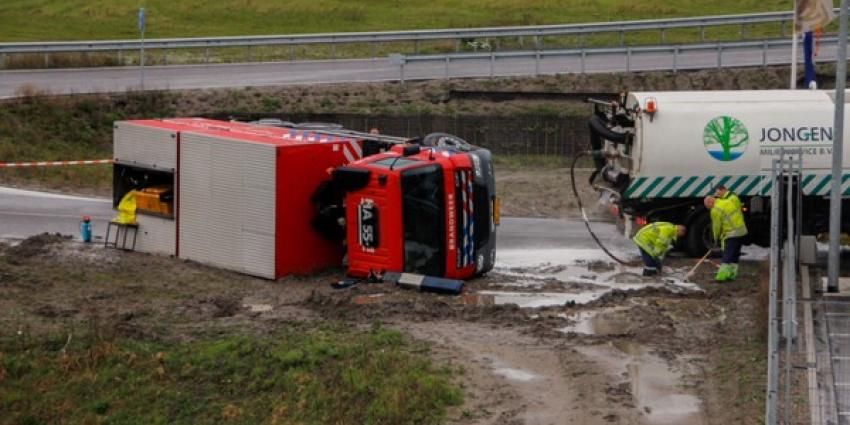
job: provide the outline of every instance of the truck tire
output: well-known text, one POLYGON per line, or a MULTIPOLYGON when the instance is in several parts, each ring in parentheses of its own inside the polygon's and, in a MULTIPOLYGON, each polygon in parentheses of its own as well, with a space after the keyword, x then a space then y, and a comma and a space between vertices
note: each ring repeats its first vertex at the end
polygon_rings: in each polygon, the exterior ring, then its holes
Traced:
POLYGON ((468 150, 473 148, 473 146, 464 140, 456 136, 450 134, 437 132, 435 133, 431 133, 425 136, 422 140, 421 145, 425 147, 451 147, 463 150, 468 150))
POLYGON ((685 244, 686 251, 690 256, 698 258, 703 256, 708 250, 714 247, 712 232, 711 220, 708 211, 704 211, 693 218, 688 226, 685 244))

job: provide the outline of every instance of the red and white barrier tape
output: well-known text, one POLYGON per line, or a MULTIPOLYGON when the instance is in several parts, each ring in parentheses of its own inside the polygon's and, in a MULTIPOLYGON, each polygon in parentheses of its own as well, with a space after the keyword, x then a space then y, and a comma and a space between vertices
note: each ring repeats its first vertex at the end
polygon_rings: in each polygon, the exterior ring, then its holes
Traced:
POLYGON ((67 161, 51 161, 29 162, 8 162, 4 163, 0 162, 0 168, 14 168, 37 167, 62 166, 77 165, 111 164, 114 161, 110 159, 105 159, 101 160, 89 160, 67 161))

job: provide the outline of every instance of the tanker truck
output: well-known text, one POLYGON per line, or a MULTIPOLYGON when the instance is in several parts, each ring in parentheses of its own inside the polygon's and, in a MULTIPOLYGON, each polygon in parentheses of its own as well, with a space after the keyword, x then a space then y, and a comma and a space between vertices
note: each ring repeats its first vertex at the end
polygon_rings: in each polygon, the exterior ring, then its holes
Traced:
MULTIPOLYGON (((783 151, 802 155, 803 171, 799 184, 802 188, 803 234, 816 234, 828 231, 833 132, 834 94, 826 91, 767 90, 761 91, 625 92, 614 102, 594 101, 594 112, 589 121, 591 145, 595 169, 590 183, 605 192, 627 235, 648 222, 667 221, 687 225, 689 231, 680 248, 695 256, 700 256, 713 246, 710 217, 701 200, 721 184, 740 196, 749 232, 748 243, 769 246, 770 216, 771 163, 783 151)), ((850 149, 844 148, 841 188, 844 196, 850 195, 850 149)), ((842 228, 846 232, 850 227, 850 206, 844 198, 842 228)))

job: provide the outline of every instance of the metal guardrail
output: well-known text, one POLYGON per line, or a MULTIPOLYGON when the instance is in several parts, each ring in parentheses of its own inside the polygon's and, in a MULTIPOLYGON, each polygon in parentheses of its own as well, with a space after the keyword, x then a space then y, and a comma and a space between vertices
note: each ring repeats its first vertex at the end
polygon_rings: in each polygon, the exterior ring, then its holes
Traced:
MULTIPOLYGON (((208 48, 320 44, 401 42, 437 40, 514 37, 534 37, 534 46, 541 47, 539 37, 561 35, 584 35, 594 33, 619 33, 621 46, 625 41, 625 32, 653 30, 661 31, 663 43, 666 30, 680 28, 702 28, 700 41, 704 41, 704 27, 782 22, 783 27, 794 18, 791 11, 748 14, 711 16, 665 19, 578 24, 481 28, 420 30, 406 31, 366 32, 256 36, 152 39, 144 42, 145 49, 208 48)), ((141 40, 105 40, 101 41, 32 42, 0 43, 0 54, 122 51, 140 49, 141 40)))
MULTIPOLYGON (((584 74, 588 58, 593 56, 619 54, 625 56, 625 72, 631 71, 631 56, 635 54, 648 53, 668 53, 672 55, 672 70, 678 70, 678 57, 682 54, 695 51, 717 51, 717 68, 723 67, 723 52, 737 49, 754 48, 762 50, 762 66, 768 65, 767 53, 769 49, 777 47, 786 47, 790 48, 792 41, 788 39, 770 39, 766 40, 737 41, 667 45, 563 49, 543 50, 509 51, 473 53, 431 54, 427 55, 410 55, 392 54, 388 58, 391 64, 398 65, 400 70, 400 79, 403 83, 405 76, 405 66, 410 63, 423 62, 441 62, 445 64, 445 77, 449 78, 449 64, 454 61, 473 60, 490 60, 490 75, 493 76, 497 59, 535 59, 535 75, 539 73, 540 61, 548 57, 580 57, 580 72, 584 74)), ((836 37, 825 37, 821 39, 821 44, 830 44, 838 42, 836 37)))

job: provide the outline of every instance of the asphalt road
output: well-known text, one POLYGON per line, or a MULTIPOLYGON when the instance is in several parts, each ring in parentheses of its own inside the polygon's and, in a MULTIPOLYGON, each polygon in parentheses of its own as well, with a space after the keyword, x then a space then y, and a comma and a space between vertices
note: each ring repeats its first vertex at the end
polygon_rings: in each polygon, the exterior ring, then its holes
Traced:
MULTIPOLYGON (((331 83, 397 81, 401 78, 400 67, 392 64, 385 58, 357 60, 311 61, 238 64, 224 64, 146 67, 144 88, 149 90, 174 89, 189 89, 331 83)), ((6 71, 0 72, 0 98, 17 96, 27 87, 58 94, 110 92, 141 89, 140 70, 136 67, 83 69, 6 71)), ((488 59, 463 60, 447 65, 443 62, 417 62, 405 65, 404 76, 406 80, 444 79, 447 74, 453 77, 513 76, 581 72, 580 57, 542 59, 537 67, 533 59, 499 59, 493 65, 488 59)), ((628 69, 632 71, 666 70, 674 68, 673 54, 669 53, 634 53, 628 61, 628 69)), ((627 57, 623 54, 588 55, 584 72, 597 73, 626 71, 627 57)), ((724 66, 753 66, 762 64, 763 56, 761 48, 724 49, 721 60, 724 66)), ((717 67, 717 52, 710 50, 681 53, 675 65, 679 70, 717 67)), ((769 64, 785 64, 790 62, 790 51, 786 48, 772 48, 767 51, 766 59, 769 64)), ((834 60, 836 50, 834 45, 822 45, 819 60, 834 60)))
POLYGON ((82 216, 87 215, 91 216, 96 237, 105 235, 107 223, 115 216, 110 199, 87 198, 39 192, 34 192, 10 188, 0 187, 0 237, 7 238, 22 238, 46 232, 52 233, 56 232, 80 237, 79 226, 82 216))
MULTIPOLYGON (((107 224, 116 214, 112 209, 111 200, 100 198, 88 198, 0 187, 0 238, 23 238, 45 232, 57 232, 74 236, 79 239, 79 221, 84 214, 92 217, 94 234, 102 237, 105 233, 107 224)), ((517 218, 503 218, 498 231, 498 249, 531 249, 564 248, 588 249, 596 247, 581 221, 570 220, 517 218)), ((607 223, 593 223, 594 230, 605 243, 615 247, 629 247, 630 243, 617 232, 614 225, 607 223)))

